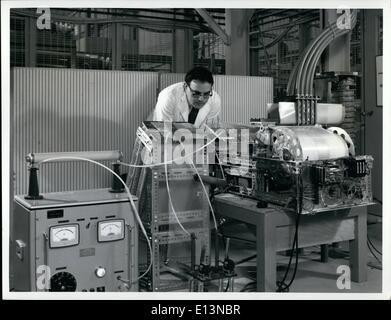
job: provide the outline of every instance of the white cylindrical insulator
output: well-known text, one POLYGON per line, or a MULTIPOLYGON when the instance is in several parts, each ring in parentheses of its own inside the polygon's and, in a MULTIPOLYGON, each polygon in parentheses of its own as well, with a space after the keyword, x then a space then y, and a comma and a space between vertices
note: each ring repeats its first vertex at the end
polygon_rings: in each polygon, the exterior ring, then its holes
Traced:
POLYGON ((71 158, 85 158, 90 160, 99 161, 116 161, 122 159, 122 153, 118 150, 110 150, 108 151, 97 151, 75 152, 63 152, 41 153, 31 153, 26 156, 26 161, 32 164, 41 162, 45 160, 55 158, 60 158, 50 162, 56 162, 75 161, 76 159, 71 158))

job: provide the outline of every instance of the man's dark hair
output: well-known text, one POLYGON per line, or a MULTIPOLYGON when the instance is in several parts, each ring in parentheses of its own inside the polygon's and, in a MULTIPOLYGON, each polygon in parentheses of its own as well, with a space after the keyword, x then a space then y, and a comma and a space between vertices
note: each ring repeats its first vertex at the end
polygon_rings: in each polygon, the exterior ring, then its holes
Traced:
POLYGON ((207 69, 203 67, 194 67, 194 68, 187 72, 186 76, 185 77, 185 82, 186 82, 188 86, 192 80, 197 80, 201 82, 207 82, 213 85, 214 83, 213 77, 211 72, 207 69))

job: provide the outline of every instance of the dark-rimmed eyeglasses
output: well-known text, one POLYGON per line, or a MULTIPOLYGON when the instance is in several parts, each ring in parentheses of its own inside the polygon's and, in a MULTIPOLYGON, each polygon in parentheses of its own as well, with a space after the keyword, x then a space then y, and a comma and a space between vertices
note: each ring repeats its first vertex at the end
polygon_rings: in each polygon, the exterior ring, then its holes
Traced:
POLYGON ((207 98, 211 97, 214 94, 212 93, 214 92, 210 91, 203 93, 200 92, 192 89, 189 85, 185 84, 186 87, 188 87, 192 95, 192 97, 196 98, 200 98, 201 97, 206 99, 207 98))

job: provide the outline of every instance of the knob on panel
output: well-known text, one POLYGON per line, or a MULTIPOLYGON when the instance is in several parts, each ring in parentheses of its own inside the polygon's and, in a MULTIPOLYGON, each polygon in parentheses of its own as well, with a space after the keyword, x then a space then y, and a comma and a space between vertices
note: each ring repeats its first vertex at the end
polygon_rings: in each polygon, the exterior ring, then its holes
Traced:
POLYGON ((105 276, 106 272, 105 268, 101 267, 98 267, 97 269, 96 267, 95 274, 98 278, 101 278, 105 276))
POLYGON ((50 280, 50 284, 51 286, 49 291, 55 292, 72 291, 76 291, 77 283, 75 278, 71 273, 67 272, 59 272, 52 276, 50 280))

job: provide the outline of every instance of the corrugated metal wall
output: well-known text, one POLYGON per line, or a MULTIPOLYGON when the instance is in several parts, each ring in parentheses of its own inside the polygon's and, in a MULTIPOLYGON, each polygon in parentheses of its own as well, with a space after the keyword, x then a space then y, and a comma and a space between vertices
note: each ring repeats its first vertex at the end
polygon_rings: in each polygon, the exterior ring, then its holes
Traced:
MULTIPOLYGON (((136 129, 140 124, 152 111, 155 105, 158 90, 176 82, 183 81, 184 74, 162 74, 145 72, 35 68, 12 68, 12 94, 14 121, 12 131, 14 139, 14 154, 13 165, 15 194, 27 193, 28 183, 28 171, 24 156, 31 152, 99 151, 103 150, 121 150, 125 156, 124 161, 129 162, 132 152, 136 129)), ((215 79, 215 87, 222 99, 222 118, 224 122, 247 123, 251 117, 266 117, 266 103, 272 102, 272 78, 263 77, 225 76, 219 74, 215 79)), ((49 163, 41 166, 39 173, 40 192, 51 192, 106 187, 110 187, 111 175, 101 168, 89 163, 49 163)))
MULTIPOLYGON (((229 76, 231 75, 214 75, 214 88, 219 94, 222 100, 222 121, 232 123, 236 123, 249 124, 250 118, 265 118, 267 115, 267 103, 273 103, 273 78, 269 77, 229 76)), ((169 74, 160 74, 159 88, 162 89, 174 83, 179 82, 184 80, 185 74, 173 73, 169 74)))
MULTIPOLYGON (((14 68, 12 87, 14 118, 13 134, 14 138, 14 160, 15 194, 26 193, 28 184, 28 172, 24 158, 27 153, 34 152, 96 151, 103 150, 121 150, 125 157, 125 161, 129 161, 135 137, 135 130, 153 109, 156 101, 156 89, 158 85, 157 73, 66 69, 26 68, 14 68)), ((49 163, 41 166, 39 173, 40 192, 47 192, 84 189, 110 186, 110 173, 101 168, 89 163, 49 163)))
POLYGON ((267 103, 273 103, 273 79, 269 77, 258 77, 236 76, 222 76, 220 75, 215 77, 215 85, 216 91, 220 94, 222 101, 222 119, 224 122, 249 124, 250 118, 265 118, 267 115, 267 103))

